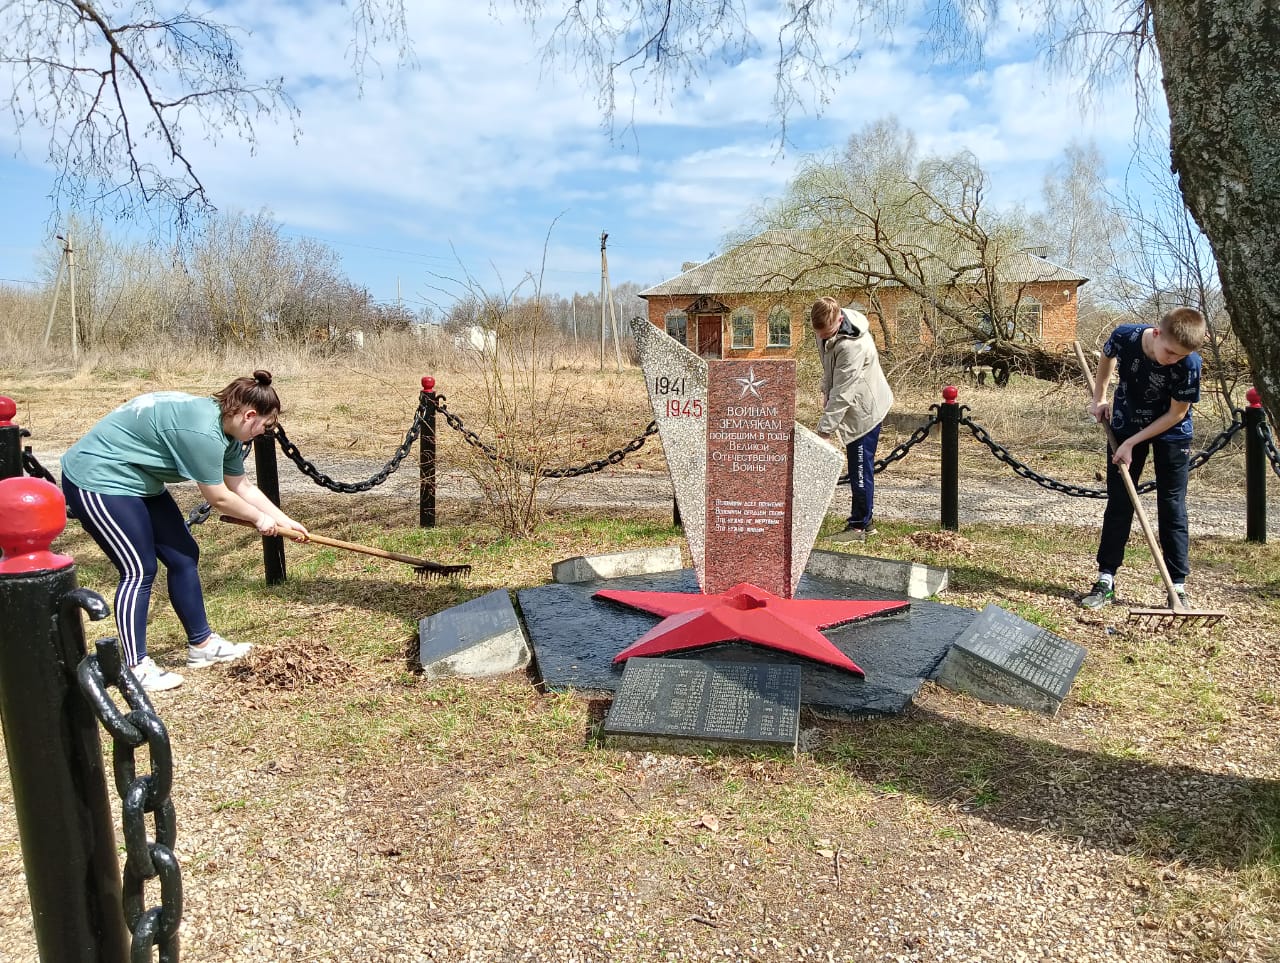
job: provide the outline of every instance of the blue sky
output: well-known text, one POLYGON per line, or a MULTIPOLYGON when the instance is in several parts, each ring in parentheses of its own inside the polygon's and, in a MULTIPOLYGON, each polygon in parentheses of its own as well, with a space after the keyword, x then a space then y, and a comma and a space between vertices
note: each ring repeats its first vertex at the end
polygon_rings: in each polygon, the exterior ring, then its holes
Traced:
MULTIPOLYGON (((655 105, 653 91, 623 92, 613 135, 604 126, 590 81, 542 64, 529 27, 505 5, 459 2, 410 12, 418 67, 398 70, 391 51, 359 87, 349 64, 349 10, 337 4, 223 4, 219 16, 252 29, 243 42, 248 75, 283 74, 302 112, 298 143, 285 123, 260 125, 256 152, 229 136, 212 145, 188 136, 187 149, 215 204, 224 210, 271 211, 287 236, 315 238, 334 248, 348 277, 388 303, 399 295, 411 306, 448 304, 464 271, 485 291, 509 290, 545 263, 543 289, 564 294, 600 290, 600 231, 608 231, 610 281, 653 284, 679 273, 682 261, 708 258, 759 200, 780 194, 804 154, 837 146, 869 121, 891 113, 916 134, 923 152, 974 151, 991 176, 995 203, 1037 205, 1044 173, 1072 140, 1096 142, 1114 178, 1121 178, 1132 153, 1135 103, 1130 89, 1116 89, 1081 110, 1080 82, 1053 75, 1038 61, 1028 26, 1007 3, 980 66, 932 68, 909 23, 897 31, 894 43, 865 43, 856 71, 840 81, 821 114, 797 114, 790 119, 790 143, 779 153, 768 40, 776 33, 776 4, 762 4, 751 26, 766 48, 734 65, 715 65, 691 88, 655 105)), ((24 281, 40 278, 39 252, 49 235, 51 173, 43 166, 44 143, 28 132, 20 146, 9 129, 0 128, 0 279, 24 281)))

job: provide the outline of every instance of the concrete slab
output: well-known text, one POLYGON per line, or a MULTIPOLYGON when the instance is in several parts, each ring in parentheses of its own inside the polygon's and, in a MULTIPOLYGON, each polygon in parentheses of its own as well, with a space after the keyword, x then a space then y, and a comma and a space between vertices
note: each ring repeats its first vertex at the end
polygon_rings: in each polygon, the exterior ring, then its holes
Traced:
POLYGON ((793 591, 805 571, 820 529, 826 517, 840 475, 846 464, 846 455, 797 422, 794 433, 792 539, 793 591))
POLYGON ((707 440, 706 442, 707 362, 645 319, 637 318, 632 321, 632 329, 658 431, 692 560, 701 577, 705 558, 707 440))
POLYGON ((899 594, 912 599, 924 599, 940 594, 948 587, 949 570, 918 563, 821 550, 815 550, 810 556, 807 572, 814 575, 842 580, 899 594))
POLYGON ((507 590, 500 589, 422 619, 419 623, 419 658, 425 675, 429 678, 464 677, 484 677, 504 674, 525 668, 531 660, 531 651, 507 590))
POLYGON ((679 545, 637 549, 625 552, 573 557, 552 564, 552 578, 556 583, 569 584, 626 576, 680 570, 683 564, 679 545))

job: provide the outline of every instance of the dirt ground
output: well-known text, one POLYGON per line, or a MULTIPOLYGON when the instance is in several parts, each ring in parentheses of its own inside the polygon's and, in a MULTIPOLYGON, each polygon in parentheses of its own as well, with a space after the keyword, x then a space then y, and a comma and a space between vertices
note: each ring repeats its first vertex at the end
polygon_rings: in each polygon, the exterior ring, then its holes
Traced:
MULTIPOLYGON (((1046 612, 1091 655, 1067 704, 1054 719, 982 704, 928 684, 906 716, 853 724, 804 718, 804 751, 795 759, 765 755, 681 756, 602 749, 589 738, 598 708, 582 697, 548 695, 521 673, 493 681, 430 683, 406 671, 404 661, 322 649, 335 606, 328 599, 286 596, 280 603, 300 627, 296 649, 280 644, 258 673, 200 672, 156 703, 178 749, 174 794, 185 896, 182 957, 189 961, 794 961, 1124 961, 1280 961, 1280 707, 1280 650, 1269 605, 1275 585, 1248 585, 1206 564, 1202 602, 1230 611, 1229 628, 1150 638, 1129 627, 1117 613, 1081 613, 1067 593, 1046 594, 1039 583, 1088 570, 1102 502, 1062 497, 998 471, 961 484, 961 522, 1039 525, 1055 533, 1051 544, 1038 543, 996 584, 974 578, 975 560, 1010 543, 932 530, 897 536, 899 549, 957 568, 946 602, 978 608, 989 601, 1046 612), (278 660, 301 656, 286 673, 278 660)), ((7 769, 0 783, 0 962, 37 960, 7 769)), ((670 509, 671 486, 663 471, 623 467, 574 481, 560 490, 561 503, 657 516, 670 509)), ((879 478, 878 515, 937 525, 936 461, 922 454, 879 478)), ((1192 525, 1205 553, 1220 544, 1265 562, 1271 547, 1245 547, 1243 493, 1192 488, 1192 525)), ((480 497, 466 474, 448 468, 441 476, 441 505, 458 512, 480 497)), ((410 469, 361 503, 412 503, 416 482, 410 469)), ((343 456, 321 466, 342 478, 364 478, 377 461, 343 456)), ((382 626, 377 606, 396 604, 369 591, 370 632, 382 626)), ((300 498, 307 481, 289 471, 285 492, 300 498)), ((44 462, 56 465, 59 444, 36 449, 44 462)), ((398 601, 411 608, 420 589, 405 586, 398 601)), ((1280 508, 1272 497, 1267 508, 1273 531, 1280 508)))

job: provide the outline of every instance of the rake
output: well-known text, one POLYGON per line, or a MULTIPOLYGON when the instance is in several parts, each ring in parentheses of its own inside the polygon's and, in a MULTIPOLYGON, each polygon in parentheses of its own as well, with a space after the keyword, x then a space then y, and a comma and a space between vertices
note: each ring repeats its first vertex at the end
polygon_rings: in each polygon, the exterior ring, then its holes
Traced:
MULTIPOLYGON (((449 576, 467 574, 471 571, 471 564, 444 565, 427 560, 374 547, 335 539, 309 532, 308 537, 297 537, 281 531, 282 536, 298 542, 311 543, 355 552, 408 564, 414 567, 415 575, 420 581, 429 578, 444 578, 449 576)), ((255 523, 242 519, 225 515, 219 515, 220 521, 256 529, 255 523)))
MULTIPOLYGON (((1118 472, 1123 482, 1166 590, 1170 608, 1130 609, 1128 618, 1142 627, 1157 630, 1181 625, 1192 626, 1211 626, 1226 616, 1227 612, 1215 610, 1192 610, 1184 606, 1175 589, 1161 550, 1127 466, 1121 465, 1118 472)), ((1094 376, 1078 341, 1073 343, 1078 362, 1084 374, 1088 386, 1090 399, 1094 397, 1094 376)), ((1114 452, 1119 446, 1109 423, 1104 423, 1110 453, 1114 452)))

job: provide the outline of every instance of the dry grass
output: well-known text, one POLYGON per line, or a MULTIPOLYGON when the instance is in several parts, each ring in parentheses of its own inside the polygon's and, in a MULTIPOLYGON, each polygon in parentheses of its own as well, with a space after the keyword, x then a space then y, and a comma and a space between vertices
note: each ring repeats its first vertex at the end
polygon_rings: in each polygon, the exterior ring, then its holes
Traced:
MULTIPOLYGON (((991 601, 1086 646, 1089 655, 1067 704, 1054 720, 985 705, 929 685, 907 716, 855 725, 804 719, 810 749, 797 759, 636 754, 600 748, 588 739, 595 716, 587 699, 544 693, 520 674, 492 682, 425 682, 406 657, 421 617, 494 589, 542 584, 555 560, 678 540, 664 517, 562 509, 533 538, 510 539, 468 506, 445 501, 438 530, 417 530, 415 505, 377 496, 306 496, 284 505, 324 533, 446 562, 471 562, 467 578, 417 583, 397 564, 316 547, 288 546, 289 582, 267 589, 253 533, 211 523, 198 531, 211 619, 222 633, 259 644, 252 662, 189 674, 185 686, 156 700, 176 746, 178 845, 186 893, 183 957, 188 961, 271 960, 970 960, 1280 960, 1280 796, 1275 751, 1280 742, 1280 559, 1272 546, 1196 538, 1197 603, 1229 611, 1229 621, 1214 629, 1151 637, 1128 628, 1121 609, 1084 614, 1074 605, 1077 575, 1090 570, 1096 532, 1082 528, 966 525, 959 534, 893 521, 863 551, 950 567, 949 603, 979 608, 991 601)), ((431 373, 465 417, 469 374, 406 355, 398 363, 222 356, 130 369, 118 361, 83 371, 4 372, 3 381, 40 447, 59 448, 120 399, 155 387, 209 390, 260 364, 277 371, 291 434, 320 458, 384 457, 402 438, 422 374, 431 373)), ((1009 391, 967 390, 961 397, 997 439, 1071 437, 1075 391, 1014 384, 1009 391)), ((0 960, 35 961, 8 778, 0 781, 0 960)), ((638 373, 627 371, 582 391, 583 416, 608 412, 627 435, 648 423, 638 373)), ((80 583, 109 594, 114 581, 96 549, 74 526, 57 545, 80 559, 80 583)), ((181 629, 158 597, 149 634, 157 660, 180 664, 181 629)), ((937 399, 902 390, 898 403, 907 424, 937 399)), ((937 471, 925 450, 902 463, 937 471)), ((660 468, 659 445, 638 453, 660 468)), ((1044 465, 1067 456, 1045 447, 1044 465)))
MULTIPOLYGON (((0 362, 0 392, 18 401, 18 422, 33 431, 37 458, 42 446, 60 451, 114 406, 141 392, 163 389, 208 393, 260 366, 272 370, 285 407, 284 424, 292 440, 318 463, 331 456, 383 461, 402 441, 416 407, 422 376, 432 376, 451 410, 486 441, 494 442, 498 429, 487 395, 484 365, 471 353, 446 345, 422 343, 405 334, 368 339, 366 351, 335 355, 295 348, 246 351, 146 345, 124 355, 88 355, 75 370, 57 364, 53 355, 6 356, 0 362)), ((1103 437, 1084 412, 1082 384, 1057 385, 1016 376, 1005 389, 958 384, 961 404, 990 437, 1033 470, 1069 484, 1098 488, 1102 479, 1103 437)), ((599 371, 591 350, 558 352, 547 380, 560 383, 563 402, 556 415, 560 449, 541 456, 550 467, 579 465, 605 454, 641 433, 651 417, 638 368, 599 371)), ((882 433, 881 456, 909 438, 941 401, 941 385, 898 385, 894 407, 882 433)), ((1244 440, 1239 436, 1194 475, 1195 483, 1209 490, 1242 490, 1244 440)), ((1011 473, 962 425, 960 471, 964 478, 1009 478, 1011 473)), ((936 476, 938 472, 938 430, 893 470, 908 477, 936 476)), ((820 413, 812 360, 802 358, 797 420, 814 425, 820 413)), ((1207 444, 1227 425, 1213 403, 1197 407, 1197 446, 1207 444)), ((461 435, 440 426, 441 466, 464 464, 469 455, 461 435)), ((665 472, 660 445, 650 444, 628 460, 625 467, 665 472)))

